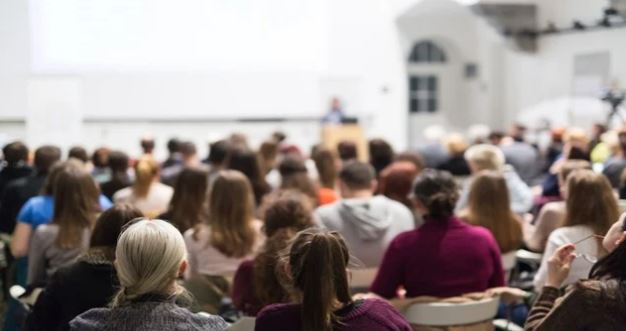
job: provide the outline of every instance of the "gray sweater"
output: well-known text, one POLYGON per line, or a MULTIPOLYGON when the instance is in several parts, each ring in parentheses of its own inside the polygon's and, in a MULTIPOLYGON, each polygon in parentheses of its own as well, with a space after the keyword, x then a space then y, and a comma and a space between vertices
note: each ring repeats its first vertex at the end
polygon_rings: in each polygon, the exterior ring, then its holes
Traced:
POLYGON ((400 233, 415 229, 416 225, 415 217, 407 207, 400 203, 383 196, 377 196, 368 198, 343 199, 333 204, 320 207, 314 213, 316 221, 320 227, 339 232, 344 238, 351 253, 367 267, 378 267, 389 243, 400 233))
POLYGON ((193 313, 187 309, 177 306, 173 301, 142 301, 115 308, 94 308, 73 319, 70 323, 70 330, 85 331, 184 331, 198 330, 215 331, 227 330, 228 324, 220 317, 202 313, 193 313))

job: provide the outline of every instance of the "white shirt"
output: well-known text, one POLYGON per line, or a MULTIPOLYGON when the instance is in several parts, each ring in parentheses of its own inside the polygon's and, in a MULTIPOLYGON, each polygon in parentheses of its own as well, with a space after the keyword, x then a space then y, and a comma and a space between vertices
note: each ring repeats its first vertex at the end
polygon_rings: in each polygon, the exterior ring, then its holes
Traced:
POLYGON ((147 195, 140 198, 135 196, 132 187, 127 187, 116 192, 113 197, 114 203, 127 203, 138 209, 147 217, 155 217, 165 212, 167 209, 173 194, 173 189, 169 186, 163 184, 159 182, 153 182, 151 185, 147 195))
POLYGON ((210 227, 203 226, 197 236, 198 240, 194 239, 194 235, 195 229, 189 229, 184 234, 184 238, 188 253, 188 267, 184 277, 187 279, 194 275, 204 275, 233 276, 239 266, 243 261, 253 258, 262 246, 265 240, 261 230, 262 226, 262 222, 254 219, 253 226, 257 236, 250 255, 242 257, 228 257, 208 243, 210 236, 210 227))
MULTIPOLYGON (((584 225, 575 225, 577 226, 563 227, 555 230, 550 234, 542 260, 541 265, 535 277, 534 282, 535 290, 539 292, 545 284, 547 278, 548 266, 548 260, 560 246, 567 244, 576 242, 594 234, 592 229, 584 225)), ((581 256, 576 258, 572 263, 569 275, 564 281, 563 286, 570 285, 581 279, 587 279, 593 264, 581 256)), ((580 243, 576 244, 575 254, 584 254, 598 258, 600 247, 596 238, 590 238, 580 243)))

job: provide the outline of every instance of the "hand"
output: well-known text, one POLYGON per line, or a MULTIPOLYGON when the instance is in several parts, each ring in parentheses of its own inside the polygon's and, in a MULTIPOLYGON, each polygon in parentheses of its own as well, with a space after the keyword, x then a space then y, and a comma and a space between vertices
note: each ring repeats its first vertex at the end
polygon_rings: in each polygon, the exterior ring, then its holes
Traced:
POLYGON ((572 261, 577 257, 574 253, 575 247, 573 244, 568 244, 560 247, 556 250, 552 257, 549 258, 548 263, 548 274, 545 286, 560 288, 563 282, 567 277, 569 275, 572 261))

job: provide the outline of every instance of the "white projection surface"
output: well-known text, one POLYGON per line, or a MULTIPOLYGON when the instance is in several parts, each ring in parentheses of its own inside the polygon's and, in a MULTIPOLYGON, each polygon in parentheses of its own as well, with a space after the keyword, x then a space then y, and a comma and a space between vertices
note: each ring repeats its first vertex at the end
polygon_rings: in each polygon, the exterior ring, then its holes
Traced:
POLYGON ((322 80, 328 68, 329 28, 328 0, 29 0, 31 26, 31 70, 34 75, 48 75, 73 76, 81 81, 79 102, 84 118, 181 118, 284 118, 320 116, 328 100, 322 100, 322 80))
POLYGON ((288 71, 322 71, 326 64, 328 29, 326 0, 30 0, 33 70, 37 71, 124 70, 174 70, 265 71, 271 70, 288 71))

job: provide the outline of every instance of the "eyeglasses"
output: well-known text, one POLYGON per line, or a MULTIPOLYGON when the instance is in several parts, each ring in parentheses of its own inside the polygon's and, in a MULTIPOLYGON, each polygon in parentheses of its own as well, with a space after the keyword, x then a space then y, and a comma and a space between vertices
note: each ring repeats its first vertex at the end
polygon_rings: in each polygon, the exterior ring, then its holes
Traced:
MULTIPOLYGON (((595 264, 599 259, 596 255, 585 253, 576 253, 575 255, 577 259, 581 257, 585 260, 590 263, 595 264)), ((577 241, 571 244, 575 246, 591 238, 604 239, 604 236, 600 235, 595 235, 595 234, 586 237, 577 241)))

